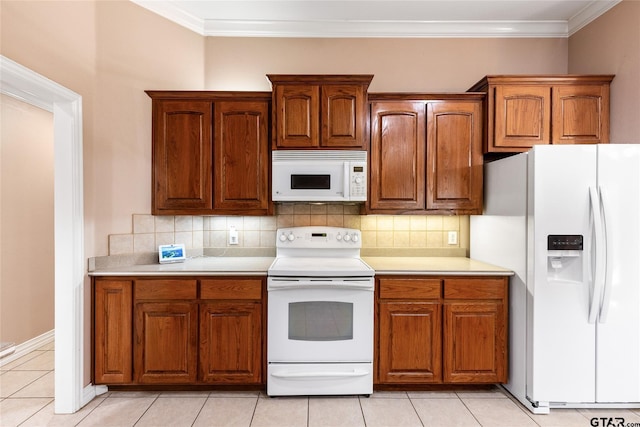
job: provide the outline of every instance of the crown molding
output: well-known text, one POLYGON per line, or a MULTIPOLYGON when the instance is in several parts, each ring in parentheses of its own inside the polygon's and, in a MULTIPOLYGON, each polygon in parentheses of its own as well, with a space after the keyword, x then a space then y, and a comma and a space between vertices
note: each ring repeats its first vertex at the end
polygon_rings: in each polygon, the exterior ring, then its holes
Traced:
POLYGON ((130 0, 130 1, 167 19, 184 27, 201 35, 206 35, 204 31, 205 25, 204 20, 194 16, 186 12, 176 5, 176 2, 171 1, 139 0, 130 0))
POLYGON ((203 36, 225 37, 338 38, 566 38, 579 30, 620 2, 622 0, 607 0, 595 1, 575 16, 568 20, 542 21, 378 21, 371 20, 343 21, 311 20, 307 21, 202 19, 185 12, 172 1, 156 0, 131 0, 132 2, 203 36))
POLYGON ((331 21, 238 21, 205 20, 204 36, 229 37, 258 37, 341 38, 431 38, 534 37, 566 37, 568 29, 566 21, 535 22, 509 21, 360 21, 353 22, 331 21))
POLYGON ((568 36, 571 36, 597 18, 602 15, 622 1, 623 0, 609 0, 605 1, 601 1, 593 2, 588 6, 569 20, 568 24, 568 36))

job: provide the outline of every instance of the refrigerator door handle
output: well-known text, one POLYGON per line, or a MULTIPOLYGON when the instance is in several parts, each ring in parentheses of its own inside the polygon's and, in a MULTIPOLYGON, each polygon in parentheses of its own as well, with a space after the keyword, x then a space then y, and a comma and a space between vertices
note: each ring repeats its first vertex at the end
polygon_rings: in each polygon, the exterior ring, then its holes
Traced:
POLYGON ((597 190, 593 187, 589 187, 589 193, 590 207, 594 222, 594 234, 592 247, 595 247, 595 264, 593 278, 593 282, 591 288, 591 297, 589 305, 589 314, 588 319, 589 323, 595 323, 600 305, 602 290, 604 283, 604 267, 603 265, 605 261, 603 251, 604 238, 603 233, 603 225, 600 204, 600 199, 597 190))
POLYGON ((604 282, 602 302, 598 319, 599 323, 605 323, 610 305, 612 286, 612 273, 613 269, 609 268, 609 260, 611 252, 611 240, 607 231, 607 221, 605 196, 601 186, 598 189, 601 213, 604 244, 604 282))

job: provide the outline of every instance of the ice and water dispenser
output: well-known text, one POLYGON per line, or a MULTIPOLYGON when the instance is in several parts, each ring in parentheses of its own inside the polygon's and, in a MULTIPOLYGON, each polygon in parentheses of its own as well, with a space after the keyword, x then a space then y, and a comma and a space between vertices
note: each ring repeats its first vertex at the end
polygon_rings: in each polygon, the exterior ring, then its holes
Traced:
POLYGON ((548 235, 547 242, 547 269, 548 279, 554 281, 576 282, 581 283, 583 280, 583 264, 584 260, 583 251, 583 235, 548 235))

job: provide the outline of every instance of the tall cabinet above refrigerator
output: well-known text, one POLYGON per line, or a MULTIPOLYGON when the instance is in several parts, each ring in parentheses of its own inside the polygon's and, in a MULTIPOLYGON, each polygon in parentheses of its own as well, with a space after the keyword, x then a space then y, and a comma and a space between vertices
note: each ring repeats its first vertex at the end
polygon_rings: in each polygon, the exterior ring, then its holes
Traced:
POLYGON ((640 407, 640 144, 605 144, 601 145, 535 146, 531 151, 485 164, 485 206, 483 215, 471 217, 471 258, 514 269, 510 290, 510 377, 506 389, 534 413, 545 413, 554 407, 640 407))

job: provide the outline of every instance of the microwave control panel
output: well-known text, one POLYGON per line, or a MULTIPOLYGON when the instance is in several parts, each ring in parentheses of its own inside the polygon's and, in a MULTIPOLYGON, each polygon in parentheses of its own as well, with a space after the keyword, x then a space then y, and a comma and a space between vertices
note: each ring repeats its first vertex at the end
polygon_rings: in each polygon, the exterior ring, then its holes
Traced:
POLYGON ((365 162, 349 162, 349 195, 350 200, 366 200, 367 190, 367 168, 365 162))

